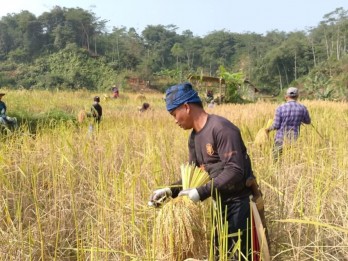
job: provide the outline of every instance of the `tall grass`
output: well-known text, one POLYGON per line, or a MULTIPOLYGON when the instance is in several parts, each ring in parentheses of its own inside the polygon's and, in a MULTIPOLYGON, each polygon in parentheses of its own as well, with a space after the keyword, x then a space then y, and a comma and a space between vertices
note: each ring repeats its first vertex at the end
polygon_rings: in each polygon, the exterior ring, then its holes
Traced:
MULTIPOLYGON (((0 150, 0 207, 2 214, 0 218, 0 260, 154 260, 151 242, 155 211, 146 205, 152 190, 174 182, 179 178, 181 164, 187 161, 187 139, 189 134, 176 126, 171 116, 166 112, 161 95, 145 94, 152 109, 141 114, 136 109, 142 103, 132 94, 121 94, 121 99, 102 101, 104 117, 98 131, 95 127, 92 134, 88 132, 88 122, 78 125, 69 119, 50 126, 44 121, 35 135, 26 135, 25 130, 2 139, 0 150)), ((265 199, 266 214, 271 241, 271 252, 274 260, 348 260, 348 132, 348 104, 342 103, 303 101, 311 113, 313 125, 302 126, 300 138, 296 144, 286 147, 280 161, 274 162, 271 155, 272 141, 264 146, 253 145, 256 134, 273 116, 277 103, 260 103, 244 105, 221 105, 207 111, 226 117, 239 126, 251 156, 253 167, 265 199)), ((22 92, 8 92, 4 99, 8 106, 8 114, 15 113, 33 117, 56 108, 74 116, 82 109, 89 109, 93 96, 103 94, 83 92, 22 92)))

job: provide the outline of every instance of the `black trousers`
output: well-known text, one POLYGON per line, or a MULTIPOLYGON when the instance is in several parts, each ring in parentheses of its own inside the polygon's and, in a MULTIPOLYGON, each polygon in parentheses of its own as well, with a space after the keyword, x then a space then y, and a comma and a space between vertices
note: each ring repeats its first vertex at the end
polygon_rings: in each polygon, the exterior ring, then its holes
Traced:
POLYGON ((237 233, 239 229, 241 233, 241 250, 244 255, 247 259, 240 258, 243 260, 251 260, 251 256, 249 256, 251 249, 250 226, 248 226, 248 222, 250 223, 250 201, 249 196, 241 199, 235 200, 231 203, 226 204, 222 203, 221 210, 221 217, 223 222, 225 218, 228 223, 228 234, 229 236, 227 240, 227 253, 220 253, 219 241, 221 242, 222 239, 219 240, 220 234, 216 228, 214 241, 215 251, 215 260, 226 260, 227 256, 229 258, 227 260, 238 260, 239 251, 237 251, 235 255, 231 256, 231 252, 238 240, 238 235, 232 237, 229 235, 237 233))

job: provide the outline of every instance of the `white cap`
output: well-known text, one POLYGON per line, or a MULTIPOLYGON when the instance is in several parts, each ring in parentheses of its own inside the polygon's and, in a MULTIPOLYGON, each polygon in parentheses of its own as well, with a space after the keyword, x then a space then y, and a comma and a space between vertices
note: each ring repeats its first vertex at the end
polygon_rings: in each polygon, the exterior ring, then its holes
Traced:
POLYGON ((286 94, 288 95, 286 96, 293 97, 297 97, 298 95, 298 89, 295 87, 289 87, 287 90, 286 94))

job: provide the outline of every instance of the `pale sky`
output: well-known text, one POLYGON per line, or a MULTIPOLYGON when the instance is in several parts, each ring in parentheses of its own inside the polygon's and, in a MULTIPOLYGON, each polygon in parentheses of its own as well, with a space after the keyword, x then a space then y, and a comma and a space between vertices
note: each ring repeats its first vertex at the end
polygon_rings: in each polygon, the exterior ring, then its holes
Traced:
POLYGON ((0 17, 10 13, 18 13, 22 10, 27 10, 38 17, 45 11, 49 12, 56 5, 69 8, 78 7, 94 12, 97 16, 104 20, 108 20, 107 27, 110 32, 113 27, 124 26, 128 28, 134 27, 139 34, 148 25, 166 25, 173 24, 178 27, 177 33, 181 34, 185 30, 191 30, 195 36, 203 36, 215 30, 224 30, 236 33, 254 32, 261 34, 274 30, 289 32, 307 29, 318 26, 324 15, 331 12, 340 7, 348 11, 348 0, 234 0, 139 0, 8 0, 0 6, 0 17))

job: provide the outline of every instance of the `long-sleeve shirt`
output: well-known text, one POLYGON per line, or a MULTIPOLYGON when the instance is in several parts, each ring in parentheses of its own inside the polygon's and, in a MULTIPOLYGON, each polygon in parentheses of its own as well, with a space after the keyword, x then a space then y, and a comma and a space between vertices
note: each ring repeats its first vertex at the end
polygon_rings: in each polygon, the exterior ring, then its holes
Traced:
POLYGON ((5 103, 2 101, 0 101, 0 116, 6 116, 6 112, 7 108, 5 103))
POLYGON ((308 112, 307 108, 303 105, 293 100, 291 100, 279 106, 276 110, 275 116, 273 124, 268 130, 277 130, 275 137, 275 141, 279 143, 283 143, 285 137, 290 140, 295 140, 298 138, 300 131, 300 127, 301 123, 309 124, 311 123, 311 119, 308 112))
POLYGON ((91 111, 93 116, 95 120, 95 122, 100 123, 102 115, 102 108, 100 104, 98 103, 94 103, 91 108, 91 111))
MULTIPOLYGON (((189 162, 193 163, 197 166, 204 166, 211 178, 211 181, 205 185, 197 188, 201 201, 211 196, 215 197, 215 189, 219 192, 222 200, 225 203, 238 198, 249 196, 251 193, 250 189, 245 187, 245 182, 247 177, 252 175, 251 163, 239 129, 233 123, 222 117, 215 115, 208 115, 207 121, 204 127, 198 132, 192 131, 189 141, 189 162), (219 165, 218 169, 209 167, 219 165)), ((180 185, 180 182, 175 183, 180 185)))

